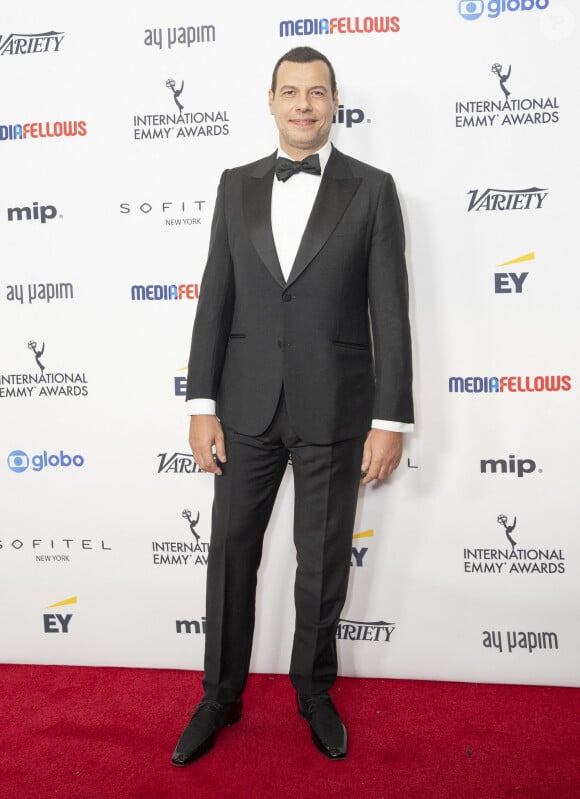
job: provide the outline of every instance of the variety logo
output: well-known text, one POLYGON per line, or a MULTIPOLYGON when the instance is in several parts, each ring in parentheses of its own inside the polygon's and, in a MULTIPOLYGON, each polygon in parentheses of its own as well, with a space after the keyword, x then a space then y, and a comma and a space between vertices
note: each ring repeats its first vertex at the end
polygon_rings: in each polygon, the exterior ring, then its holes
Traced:
POLYGON ((158 454, 159 462, 157 474, 194 474, 201 473, 205 474, 195 461, 191 453, 185 453, 175 452, 171 454, 167 453, 162 453, 158 454))
MULTIPOLYGON (((74 299, 74 293, 73 284, 68 282, 61 282, 59 283, 29 283, 26 287, 26 298, 29 304, 39 301, 45 301, 48 305, 51 301, 58 300, 69 300, 74 299)), ((6 287, 6 300, 12 302, 16 301, 23 304, 25 300, 25 284, 8 284, 6 287)))
POLYGON ((133 215, 133 217, 146 216, 157 220, 161 218, 167 227, 185 227, 201 225, 203 220, 201 213, 206 202, 205 200, 195 200, 193 201, 182 201, 178 202, 166 201, 154 205, 148 202, 143 202, 139 204, 123 203, 119 205, 120 213, 124 215, 133 215))
POLYGON ((358 17, 311 18, 292 20, 284 20, 279 23, 279 37, 317 35, 342 34, 393 33, 400 31, 400 16, 372 16, 358 17))
MULTIPOLYGON (((79 397, 88 395, 88 381, 84 372, 50 372, 46 371, 44 360, 45 344, 39 346, 36 341, 32 340, 28 342, 28 349, 33 353, 36 364, 40 373, 22 373, 0 374, 0 398, 60 397, 79 397)), ((7 299, 18 299, 23 303, 23 297, 20 291, 20 296, 10 293, 7 299)), ((43 298, 49 301, 46 293, 43 298)), ((19 287, 9 287, 15 289, 19 287)))
POLYGON ((559 122, 559 103, 557 97, 527 97, 519 99, 510 98, 511 92, 506 83, 511 75, 511 65, 504 69, 500 63, 494 63, 491 67, 491 73, 497 78, 500 90, 503 95, 503 99, 466 100, 455 102, 455 126, 459 128, 517 126, 544 124, 555 124, 559 122))
POLYGON ((16 34, 12 33, 5 36, 0 35, 0 56, 9 55, 27 55, 35 53, 58 52, 65 36, 64 32, 49 31, 48 32, 33 34, 16 34))
POLYGON ((384 643, 389 643, 396 624, 383 621, 372 622, 345 620, 347 619, 340 619, 338 625, 336 635, 337 639, 342 640, 379 642, 384 643))
POLYGON ((504 392, 517 393, 528 393, 570 391, 572 387, 572 379, 570 375, 528 376, 481 377, 477 376, 463 377, 450 377, 448 383, 448 389, 450 393, 500 393, 504 392))
MULTIPOLYGON (((58 613, 51 613, 49 614, 43 614, 43 624, 45 633, 67 634, 69 631, 69 626, 73 616, 72 612, 65 615, 58 613)), ((77 604, 78 600, 77 596, 74 596, 48 606, 46 609, 50 609, 64 607, 77 604)))
MULTIPOLYGON (((357 547, 353 546, 351 550, 352 555, 351 566, 355 565, 358 568, 362 568, 364 559, 368 552, 368 547, 357 547)), ((353 542, 359 543, 357 542, 363 539, 374 538, 374 529, 370 529, 353 535, 353 542)))
POLYGON ((531 654, 537 651, 546 650, 552 651, 559 649, 558 636, 555 632, 508 631, 500 631, 502 630, 490 631, 485 630, 482 634, 483 636, 482 645, 488 649, 496 649, 500 652, 506 651, 508 653, 524 650, 531 654))
POLYGON ((508 459, 480 459, 480 470, 482 474, 507 474, 516 475, 520 478, 535 472, 542 473, 542 468, 538 469, 535 461, 531 459, 516 459, 514 455, 509 455, 508 459))
POLYGON ((197 44, 215 42, 215 25, 202 25, 197 26, 158 28, 146 29, 144 43, 147 46, 155 46, 162 50, 165 46, 168 50, 177 45, 185 45, 189 48, 192 44, 197 44))
MULTIPOLYGON (((503 530, 503 546, 493 547, 464 547, 463 552, 463 569, 466 574, 517 574, 552 575, 565 573, 565 556, 562 549, 553 547, 539 548, 530 548, 519 545, 523 533, 517 525, 517 518, 514 514, 512 521, 506 513, 500 513, 496 519, 497 523, 503 530)), ((530 473, 536 468, 534 461, 528 460, 517 461, 511 473, 517 473, 516 468, 521 469, 518 478, 530 473)), ((484 462, 491 465, 495 473, 499 467, 505 474, 508 469, 507 461, 488 461, 484 462)), ((512 464, 513 456, 509 456, 512 464)))
POLYGON ((194 520, 192 510, 184 509, 181 514, 193 539, 189 538, 185 541, 152 541, 153 561, 154 565, 177 566, 207 566, 207 556, 210 545, 202 539, 197 529, 200 518, 199 510, 194 520))
POLYGON ((180 300, 184 299, 195 300, 199 299, 199 284, 151 284, 149 285, 133 285, 131 288, 131 299, 142 301, 149 300, 153 301, 168 300, 180 300))
POLYGON ((204 616, 197 620, 176 620, 176 634, 201 634, 205 635, 206 631, 206 617, 204 616))
POLYGON ((538 10, 542 11, 548 8, 549 4, 549 0, 460 0, 458 6, 459 14, 466 20, 473 21, 479 19, 487 10, 487 18, 497 18, 503 13, 509 12, 528 11, 538 10))
POLYGON ((168 78, 165 83, 166 88, 171 92, 177 112, 172 114, 149 114, 133 116, 133 139, 138 140, 150 140, 159 139, 166 140, 172 138, 198 138, 202 137, 211 138, 230 134, 229 125, 230 121, 226 110, 196 110, 192 112, 185 112, 185 106, 182 97, 185 84, 183 79, 178 87, 178 82, 172 78, 168 78))
MULTIPOLYGON (((33 202, 32 206, 14 207, 7 209, 7 216, 8 222, 21 221, 38 221, 42 224, 57 217, 57 210, 55 206, 51 205, 41 205, 37 202, 33 202)), ((63 215, 58 215, 60 219, 63 215)))
POLYGON ((83 466, 85 462, 84 458, 81 454, 69 455, 62 450, 57 454, 50 454, 45 450, 41 453, 30 456, 25 452, 21 450, 13 450, 7 457, 7 464, 11 471, 18 473, 26 472, 30 466, 32 471, 39 472, 47 468, 68 468, 72 466, 79 468, 83 466))
MULTIPOLYGON (((512 293, 521 294, 524 282, 528 276, 530 272, 499 272, 494 275, 494 286, 496 294, 510 294, 512 293)), ((535 252, 530 252, 517 258, 499 264, 498 267, 503 267, 517 264, 535 260, 535 252)))
POLYGON ((87 123, 84 121, 66 121, 48 122, 44 122, 0 124, 0 141, 46 138, 74 137, 78 136, 83 137, 87 135, 87 123))
POLYGON ((542 189, 533 187, 528 189, 515 190, 487 188, 481 191, 474 189, 467 192, 470 197, 467 212, 524 210, 534 210, 541 209, 544 201, 549 193, 548 189, 542 189))

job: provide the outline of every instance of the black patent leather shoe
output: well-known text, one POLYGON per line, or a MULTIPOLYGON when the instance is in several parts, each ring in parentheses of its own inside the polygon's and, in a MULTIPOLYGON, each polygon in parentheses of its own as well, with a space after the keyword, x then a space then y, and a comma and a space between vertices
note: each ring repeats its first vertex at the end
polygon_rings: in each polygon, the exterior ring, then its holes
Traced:
POLYGON ((313 742, 318 749, 327 757, 335 760, 345 758, 347 753, 347 731, 328 693, 313 695, 297 694, 298 709, 300 714, 309 723, 313 742))
POLYGON ((194 710, 190 721, 179 739, 172 757, 172 763, 177 766, 184 766, 196 760, 209 751, 214 744, 218 733, 226 726, 231 726, 242 718, 242 701, 240 697, 236 702, 224 704, 208 699, 203 699, 194 710))

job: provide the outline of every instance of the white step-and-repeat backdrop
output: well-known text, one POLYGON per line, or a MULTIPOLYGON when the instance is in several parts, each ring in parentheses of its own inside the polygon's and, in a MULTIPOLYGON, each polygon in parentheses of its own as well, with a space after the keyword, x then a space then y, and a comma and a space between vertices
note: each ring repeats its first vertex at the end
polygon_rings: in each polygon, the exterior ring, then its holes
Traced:
MULTIPOLYGON (((205 259, 217 183, 224 168, 257 159, 275 149, 277 133, 266 103, 272 68, 279 55, 300 44, 319 48, 334 62, 341 101, 331 136, 339 149, 394 173, 407 227, 415 358, 416 432, 406 437, 403 464, 383 486, 361 489, 352 553, 352 581, 338 632, 341 674, 474 681, 580 685, 580 554, 578 384, 579 379, 578 242, 579 21, 575 4, 549 0, 407 0, 289 4, 152 2, 82 4, 33 0, 4 9, 0 26, 1 448, 0 593, 4 615, 0 659, 6 662, 201 668, 204 640, 204 596, 213 478, 199 471, 188 450, 184 392, 189 341, 205 259)), ((292 479, 288 470, 266 538, 252 669, 286 672, 293 628, 292 479)))

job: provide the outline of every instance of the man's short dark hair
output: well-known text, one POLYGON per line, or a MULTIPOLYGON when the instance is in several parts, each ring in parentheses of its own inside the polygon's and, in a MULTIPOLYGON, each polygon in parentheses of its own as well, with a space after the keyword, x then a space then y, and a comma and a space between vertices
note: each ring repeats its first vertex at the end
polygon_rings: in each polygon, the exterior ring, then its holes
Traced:
POLYGON ((296 63, 309 63, 320 60, 328 66, 330 77, 332 96, 336 93, 337 89, 335 73, 332 64, 326 56, 313 48, 305 46, 295 47, 279 58, 274 68, 272 78, 271 91, 275 94, 277 83, 277 74, 280 64, 285 61, 296 63))

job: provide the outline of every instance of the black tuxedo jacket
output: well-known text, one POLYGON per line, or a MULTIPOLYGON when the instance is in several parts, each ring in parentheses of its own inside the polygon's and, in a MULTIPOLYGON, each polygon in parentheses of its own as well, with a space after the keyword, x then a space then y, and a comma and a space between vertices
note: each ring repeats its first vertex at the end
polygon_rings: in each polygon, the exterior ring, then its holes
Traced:
POLYGON ((283 385, 288 413, 296 434, 312 444, 326 444, 365 434, 373 418, 405 422, 413 421, 411 354, 403 222, 392 176, 333 149, 288 280, 282 276, 271 229, 271 197, 276 155, 224 172, 220 182, 212 225, 208 259, 201 286, 191 345, 186 398, 216 398, 218 416, 227 427, 247 435, 259 435, 270 425, 283 385))

